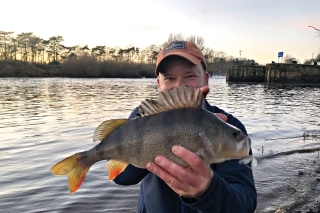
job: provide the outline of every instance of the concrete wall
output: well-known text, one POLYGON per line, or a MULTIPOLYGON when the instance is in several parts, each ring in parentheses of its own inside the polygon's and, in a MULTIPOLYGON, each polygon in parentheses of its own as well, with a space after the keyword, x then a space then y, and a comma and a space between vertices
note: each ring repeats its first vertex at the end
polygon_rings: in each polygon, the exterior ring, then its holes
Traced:
POLYGON ((320 84, 320 66, 318 65, 312 65, 292 64, 288 64, 277 63, 273 64, 268 64, 266 65, 267 69, 265 82, 268 83, 279 83, 300 84, 320 84))
POLYGON ((320 65, 310 65, 296 64, 276 63, 272 63, 265 66, 256 66, 242 65, 230 66, 227 73, 226 80, 228 82, 253 82, 264 83, 299 84, 320 84, 320 65))
POLYGON ((226 77, 226 81, 229 82, 265 82, 265 77, 266 67, 264 66, 243 65, 242 65, 237 65, 233 66, 228 67, 228 71, 226 77))

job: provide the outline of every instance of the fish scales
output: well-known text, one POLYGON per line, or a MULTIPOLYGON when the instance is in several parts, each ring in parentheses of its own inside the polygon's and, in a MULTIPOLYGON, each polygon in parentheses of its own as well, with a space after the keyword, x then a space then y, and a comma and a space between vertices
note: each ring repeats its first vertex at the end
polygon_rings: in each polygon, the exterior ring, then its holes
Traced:
MULTIPOLYGON (((153 161, 156 156, 160 154, 176 161, 179 159, 172 154, 171 149, 173 145, 180 145, 195 151, 194 142, 188 144, 188 141, 199 141, 200 139, 199 133, 203 127, 200 116, 205 114, 204 110, 185 109, 166 112, 130 121, 114 130, 110 135, 110 136, 103 141, 93 150, 101 159, 96 158, 97 161, 107 159, 116 159, 125 161, 144 169, 147 163, 153 161), (126 133, 126 137, 122 136, 125 131, 126 133), (194 112, 198 110, 198 114, 194 112)), ((177 163, 181 164, 180 159, 177 163)))

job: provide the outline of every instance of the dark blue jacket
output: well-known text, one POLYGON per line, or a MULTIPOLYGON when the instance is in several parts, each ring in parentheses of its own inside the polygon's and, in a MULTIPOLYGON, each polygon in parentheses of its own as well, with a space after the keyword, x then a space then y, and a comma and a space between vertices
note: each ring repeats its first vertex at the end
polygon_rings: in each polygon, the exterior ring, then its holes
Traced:
MULTIPOLYGON (((257 195, 252 172, 250 164, 246 165, 239 164, 239 160, 229 160, 222 163, 212 164, 211 167, 214 172, 214 176, 210 185, 206 192, 196 199, 185 198, 181 197, 169 188, 160 178, 144 169, 137 168, 131 165, 126 168, 125 171, 116 177, 115 183, 123 185, 130 185, 139 183, 141 181, 140 191, 137 209, 137 213, 191 213, 195 212, 208 213, 218 213, 222 212, 231 213, 253 213, 256 207, 257 201, 257 195)), ((206 100, 205 105, 205 109, 214 113, 222 113, 226 115, 228 119, 228 123, 239 128, 247 135, 244 125, 236 118, 215 106, 211 106, 206 100)), ((131 113, 130 118, 135 118, 136 110, 131 113)))

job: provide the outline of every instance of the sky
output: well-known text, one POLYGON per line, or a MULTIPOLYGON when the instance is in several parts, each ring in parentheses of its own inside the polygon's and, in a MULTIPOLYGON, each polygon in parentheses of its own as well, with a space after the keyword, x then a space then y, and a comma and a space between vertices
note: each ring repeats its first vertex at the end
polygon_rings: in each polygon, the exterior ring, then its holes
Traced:
POLYGON ((62 36, 64 40, 62 44, 66 46, 87 45, 91 48, 100 45, 124 48, 131 46, 143 49, 151 45, 162 45, 168 38, 170 33, 177 34, 181 33, 186 37, 194 35, 204 38, 204 46, 217 51, 224 51, 228 56, 240 57, 240 49, 242 58, 253 59, 262 65, 274 61, 278 61, 278 52, 284 52, 284 56, 288 54, 298 59, 303 63, 306 59, 310 59, 320 53, 320 33, 309 26, 313 26, 320 29, 320 0, 187 0, 76 0, 57 0, 53 1, 33 0, 1 0, 0 31, 14 32, 14 36, 23 32, 30 32, 43 39, 48 39, 53 36, 62 36))

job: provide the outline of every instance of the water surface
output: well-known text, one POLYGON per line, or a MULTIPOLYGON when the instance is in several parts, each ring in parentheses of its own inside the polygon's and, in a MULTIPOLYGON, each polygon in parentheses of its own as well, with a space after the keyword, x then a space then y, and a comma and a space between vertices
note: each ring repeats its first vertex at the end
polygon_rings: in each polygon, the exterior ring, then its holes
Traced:
MULTIPOLYGON (((67 188, 66 178, 53 176, 49 170, 54 163, 76 152, 88 149, 95 145, 92 141, 93 131, 102 121, 113 118, 126 118, 135 107, 145 98, 154 98, 158 95, 155 79, 80 79, 58 78, 1 78, 0 83, 0 159, 1 163, 0 178, 0 212, 76 212, 135 212, 139 185, 129 186, 119 186, 107 180, 107 174, 104 169, 105 161, 94 164, 79 191, 71 196, 67 188)), ((307 211, 319 194, 320 185, 317 179, 320 172, 319 148, 320 120, 320 86, 270 86, 262 84, 228 84, 223 77, 210 79, 210 92, 207 98, 210 103, 218 106, 237 117, 243 122, 252 140, 252 149, 260 164, 253 169, 258 195, 258 206, 256 212, 274 212, 280 209, 307 211), (301 137, 305 133, 307 137, 301 137)))

